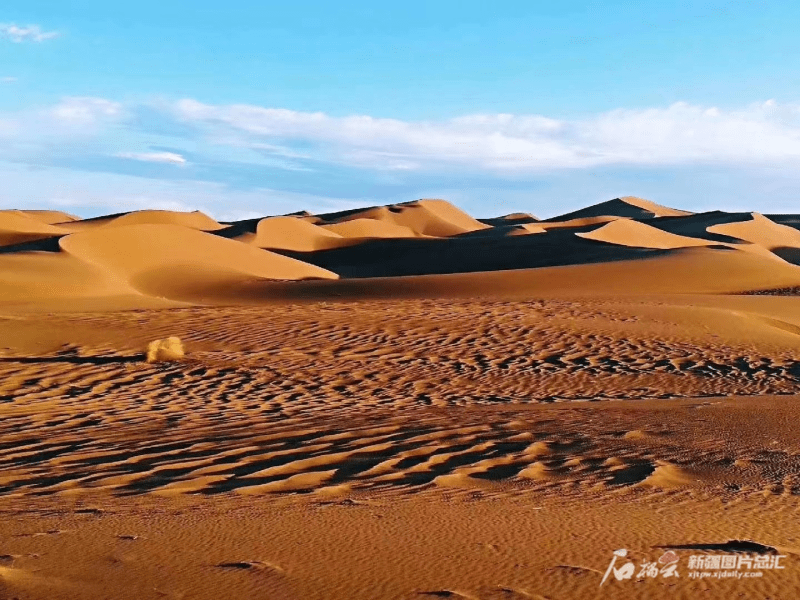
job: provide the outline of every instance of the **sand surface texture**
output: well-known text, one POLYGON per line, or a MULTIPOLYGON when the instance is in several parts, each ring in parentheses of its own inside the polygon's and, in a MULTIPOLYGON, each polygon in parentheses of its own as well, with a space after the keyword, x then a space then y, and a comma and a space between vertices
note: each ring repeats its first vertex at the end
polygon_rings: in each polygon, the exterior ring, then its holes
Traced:
POLYGON ((311 600, 410 599, 755 598, 789 600, 800 597, 800 450, 796 419, 800 390, 800 219, 791 215, 677 211, 637 198, 620 198, 544 222, 524 213, 477 220, 445 202, 429 200, 321 215, 295 214, 222 224, 201 213, 146 211, 85 220, 49 211, 1 211, 0 219, 0 599, 272 599, 311 600), (780 569, 741 568, 739 577, 693 576, 692 556, 730 556, 770 562, 780 555, 780 569), (677 577, 639 575, 643 563, 656 561, 669 549, 677 556, 677 577), (631 579, 603 578, 615 551, 624 550, 636 569, 631 579))

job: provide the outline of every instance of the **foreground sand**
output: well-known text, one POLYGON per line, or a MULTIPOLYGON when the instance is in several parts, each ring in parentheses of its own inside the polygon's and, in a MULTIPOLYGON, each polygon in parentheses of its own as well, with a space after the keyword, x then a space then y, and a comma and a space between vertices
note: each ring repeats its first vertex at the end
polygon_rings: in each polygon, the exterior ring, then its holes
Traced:
POLYGON ((261 598, 302 600, 412 598, 794 598, 800 586, 800 441, 796 435, 800 317, 795 296, 650 295, 530 298, 482 298, 311 301, 254 306, 147 308, 117 312, 66 312, 7 307, 0 319, 0 598, 261 598), (710 546, 744 538, 783 555, 785 568, 750 580, 696 580, 688 578, 688 556, 715 552, 710 546), (665 546, 678 546, 680 579, 600 582, 614 550, 626 548, 635 562, 658 559, 665 546), (146 364, 142 353, 149 340, 177 334, 186 342, 187 358, 176 363, 146 364))

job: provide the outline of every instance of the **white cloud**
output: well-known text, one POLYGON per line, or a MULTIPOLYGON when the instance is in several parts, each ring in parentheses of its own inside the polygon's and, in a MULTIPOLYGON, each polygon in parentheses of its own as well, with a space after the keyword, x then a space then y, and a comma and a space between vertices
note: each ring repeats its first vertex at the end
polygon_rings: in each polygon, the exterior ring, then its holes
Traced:
POLYGON ((0 77, 0 83, 13 83, 17 81, 17 78, 12 76, 3 76, 5 77, 0 77))
POLYGON ((436 170, 449 166, 507 172, 536 172, 565 168, 584 168, 605 165, 651 165, 704 163, 737 164, 800 163, 800 106, 777 104, 774 100, 733 110, 678 103, 668 107, 637 110, 617 110, 582 119, 559 120, 537 115, 474 115, 436 122, 418 122, 360 116, 334 117, 318 112, 311 113, 246 105, 209 105, 188 99, 177 102, 172 110, 178 119, 203 129, 210 143, 230 143, 231 135, 239 135, 238 143, 262 144, 275 139, 290 150, 293 144, 314 147, 314 159, 364 168, 391 170, 436 170))
POLYGON ((57 37, 59 33, 54 31, 44 31, 37 25, 20 26, 6 23, 7 24, 0 24, 0 37, 5 38, 15 43, 19 43, 27 41, 40 42, 57 37))
POLYGON ((187 160, 182 155, 171 152, 161 152, 139 153, 124 152, 116 154, 117 157, 122 158, 139 161, 183 165, 187 164, 187 160))
POLYGON ((123 111, 122 104, 105 99, 93 97, 66 97, 48 111, 50 116, 60 122, 69 125, 92 125, 101 120, 120 117, 123 111))

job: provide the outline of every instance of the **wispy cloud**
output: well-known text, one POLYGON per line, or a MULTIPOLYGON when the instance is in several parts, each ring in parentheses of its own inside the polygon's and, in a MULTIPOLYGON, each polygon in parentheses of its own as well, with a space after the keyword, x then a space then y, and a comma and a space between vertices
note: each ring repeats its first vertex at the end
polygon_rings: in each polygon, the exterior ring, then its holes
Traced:
POLYGON ((287 154, 293 146, 313 148, 304 152, 319 160, 370 169, 403 170, 426 170, 453 167, 477 168, 497 172, 541 172, 554 169, 581 168, 618 164, 639 165, 686 164, 696 162, 746 164, 785 161, 800 164, 800 105, 778 105, 773 100, 730 111, 678 102, 668 107, 639 110, 616 110, 580 120, 558 120, 539 115, 474 115, 437 122, 415 122, 366 116, 332 117, 328 115, 246 105, 208 105, 192 100, 181 100, 173 106, 175 117, 202 130, 210 143, 223 143, 238 135, 240 145, 245 140, 254 146, 268 142, 285 147, 287 154))
POLYGON ((105 99, 93 97, 66 97, 48 111, 53 118, 65 124, 80 125, 87 125, 94 124, 101 120, 119 117, 123 111, 122 104, 105 99))
POLYGON ((17 81, 17 77, 7 76, 3 76, 5 77, 0 77, 0 83, 13 83, 17 81))
POLYGON ((145 162, 162 163, 181 165, 187 164, 187 161, 185 157, 177 153, 169 152, 151 152, 147 153, 121 152, 115 155, 116 157, 145 162))
POLYGON ((15 43, 20 43, 28 41, 35 42, 42 42, 57 37, 60 33, 53 31, 43 31, 40 26, 36 25, 19 26, 15 24, 4 23, 0 23, 0 37, 7 39, 15 43))

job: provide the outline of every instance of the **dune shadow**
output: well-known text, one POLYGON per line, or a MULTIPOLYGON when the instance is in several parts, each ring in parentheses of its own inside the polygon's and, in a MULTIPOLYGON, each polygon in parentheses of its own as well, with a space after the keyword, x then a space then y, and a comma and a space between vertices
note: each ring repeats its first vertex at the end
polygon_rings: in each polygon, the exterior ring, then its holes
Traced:
POLYGON ((800 265, 800 248, 792 247, 777 247, 772 249, 773 253, 785 261, 795 265, 800 265))
POLYGON ((42 364, 53 363, 84 364, 102 365, 109 364, 119 364, 141 362, 145 361, 146 355, 143 353, 129 356, 84 356, 68 355, 44 356, 4 357, 0 358, 0 363, 42 364))
POLYGON ((777 554, 777 549, 773 547, 749 540, 730 540, 724 543, 705 543, 687 544, 661 545, 655 547, 666 549, 696 550, 707 551, 717 551, 737 553, 777 554))
POLYGON ((49 237, 0 247, 0 254, 6 254, 28 252, 44 252, 57 253, 61 251, 59 242, 63 235, 49 237))

